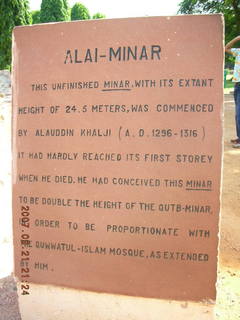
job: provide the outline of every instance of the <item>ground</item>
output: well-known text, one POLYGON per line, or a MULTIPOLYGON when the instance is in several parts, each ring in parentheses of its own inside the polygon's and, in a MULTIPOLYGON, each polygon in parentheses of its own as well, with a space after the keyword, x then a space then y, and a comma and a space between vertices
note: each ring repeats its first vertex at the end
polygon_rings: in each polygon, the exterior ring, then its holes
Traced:
POLYGON ((234 103, 232 94, 225 95, 224 130, 224 152, 223 175, 221 210, 220 237, 220 248, 218 282, 218 295, 216 313, 218 320, 240 320, 240 231, 240 210, 238 206, 240 202, 240 149, 233 149, 230 140, 236 137, 235 133, 234 110, 234 103))
MULTIPOLYGON (((240 320, 240 234, 239 230, 240 224, 240 210, 238 206, 240 202, 240 149, 233 149, 229 141, 235 137, 234 108, 233 95, 228 93, 225 97, 224 130, 224 156, 223 177, 222 200, 220 232, 220 250, 218 276, 217 288, 218 292, 216 308, 216 320, 240 320)), ((20 320, 20 316, 18 310, 16 288, 13 278, 10 276, 0 280, 0 320, 20 320)))
POLYGON ((235 131, 234 114, 234 110, 233 95, 226 95, 225 98, 224 131, 224 154, 223 177, 222 202, 221 215, 221 230, 220 253, 220 261, 222 265, 240 268, 240 234, 239 230, 240 222, 240 210, 238 206, 240 199, 240 149, 233 149, 230 140, 236 137, 235 131))

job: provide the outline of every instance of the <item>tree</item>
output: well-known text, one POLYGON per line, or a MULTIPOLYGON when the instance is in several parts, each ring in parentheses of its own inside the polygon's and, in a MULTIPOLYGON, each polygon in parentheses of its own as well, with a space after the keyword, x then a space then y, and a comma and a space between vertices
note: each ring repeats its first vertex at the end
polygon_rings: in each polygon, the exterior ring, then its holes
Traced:
POLYGON ((72 7, 71 14, 71 20, 87 20, 91 18, 90 15, 89 11, 83 4, 79 3, 74 3, 76 4, 72 7))
POLYGON ((40 22, 45 23, 50 22, 65 21, 69 20, 69 11, 68 4, 67 0, 42 0, 41 6, 40 17, 40 22))
POLYGON ((28 0, 1 0, 0 3, 0 62, 0 69, 10 69, 11 63, 11 53, 12 33, 12 29, 16 26, 22 25, 26 25, 31 23, 31 15, 29 9, 28 0))
POLYGON ((94 14, 92 18, 93 19, 103 19, 107 17, 103 14, 98 12, 99 13, 94 14))
POLYGON ((225 20, 226 42, 229 42, 231 39, 240 34, 240 7, 239 0, 183 0, 179 5, 179 13, 191 14, 196 13, 223 13, 225 20))
POLYGON ((39 24, 40 22, 40 10, 36 10, 31 12, 32 16, 32 24, 39 24))

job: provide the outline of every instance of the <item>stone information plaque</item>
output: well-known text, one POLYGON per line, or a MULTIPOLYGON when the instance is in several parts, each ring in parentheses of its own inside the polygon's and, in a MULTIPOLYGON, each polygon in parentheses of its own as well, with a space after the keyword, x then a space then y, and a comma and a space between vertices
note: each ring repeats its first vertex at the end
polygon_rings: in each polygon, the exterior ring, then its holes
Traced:
POLYGON ((112 20, 99 20, 18 27, 14 30, 13 63, 13 191, 15 273, 20 282, 23 295, 31 294, 31 283, 48 284, 98 292, 167 299, 200 301, 206 299, 215 299, 221 174, 223 81, 223 25, 221 15, 154 17, 112 20))

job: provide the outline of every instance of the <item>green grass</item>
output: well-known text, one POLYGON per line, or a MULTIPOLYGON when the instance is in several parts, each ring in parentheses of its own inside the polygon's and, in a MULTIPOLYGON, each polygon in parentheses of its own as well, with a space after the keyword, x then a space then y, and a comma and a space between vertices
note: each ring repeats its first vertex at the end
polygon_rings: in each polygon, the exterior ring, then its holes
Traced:
POLYGON ((234 84, 232 81, 232 77, 231 75, 227 75, 227 78, 225 83, 224 84, 224 94, 228 94, 233 92, 234 84))
POLYGON ((227 88, 233 88, 234 87, 234 83, 230 80, 227 79, 224 87, 227 88))

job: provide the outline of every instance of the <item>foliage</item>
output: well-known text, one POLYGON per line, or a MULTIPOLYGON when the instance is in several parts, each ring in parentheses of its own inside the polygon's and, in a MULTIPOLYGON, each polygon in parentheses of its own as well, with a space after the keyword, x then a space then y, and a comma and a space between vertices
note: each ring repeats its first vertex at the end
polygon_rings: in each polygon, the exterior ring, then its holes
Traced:
POLYGON ((87 20, 91 18, 90 15, 89 11, 83 4, 79 3, 74 3, 76 4, 72 7, 71 14, 71 20, 87 20))
POLYGON ((32 24, 39 24, 40 22, 40 10, 36 10, 31 12, 32 16, 32 24))
POLYGON ((93 15, 92 19, 103 19, 107 17, 103 14, 98 12, 97 13, 93 15))
POLYGON ((42 0, 41 6, 40 17, 40 22, 45 23, 50 22, 65 21, 69 20, 69 9, 67 0, 42 0))
POLYGON ((0 44, 0 69, 10 69, 11 61, 11 53, 12 33, 12 29, 16 26, 22 25, 26 25, 31 23, 31 16, 28 5, 28 0, 1 0, 0 3, 0 44))

